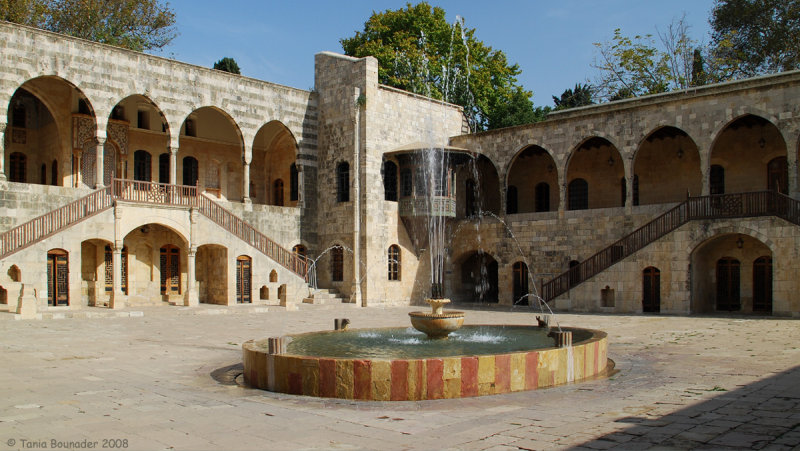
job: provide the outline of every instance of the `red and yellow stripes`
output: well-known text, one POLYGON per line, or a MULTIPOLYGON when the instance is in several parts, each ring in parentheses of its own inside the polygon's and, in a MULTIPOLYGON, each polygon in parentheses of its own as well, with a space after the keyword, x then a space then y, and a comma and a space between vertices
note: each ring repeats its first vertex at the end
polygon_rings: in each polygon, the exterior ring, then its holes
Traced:
POLYGON ((489 395, 536 389, 580 380, 599 374, 605 369, 607 360, 607 340, 605 332, 594 331, 594 338, 575 345, 571 348, 550 348, 534 351, 495 355, 415 359, 339 359, 298 356, 287 354, 268 355, 263 347, 252 341, 243 344, 244 374, 246 382, 253 387, 283 393, 320 397, 383 401, 408 401, 428 399, 445 399, 489 395))

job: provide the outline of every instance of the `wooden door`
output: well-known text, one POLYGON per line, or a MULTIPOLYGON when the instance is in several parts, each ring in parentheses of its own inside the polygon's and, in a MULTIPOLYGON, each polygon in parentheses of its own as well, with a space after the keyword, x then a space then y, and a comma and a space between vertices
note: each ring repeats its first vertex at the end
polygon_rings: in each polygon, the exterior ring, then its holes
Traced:
POLYGON ((237 258, 236 267, 236 303, 252 303, 251 284, 251 258, 247 256, 241 256, 237 258))
POLYGON ((716 309, 719 311, 740 311, 740 262, 734 258, 728 257, 724 257, 717 261, 716 275, 717 273, 717 298, 716 309))
POLYGON ((642 304, 643 312, 647 312, 656 313, 660 312, 660 270, 654 267, 649 267, 644 269, 643 274, 643 297, 642 304))
POLYGON ((160 249, 161 290, 161 293, 167 295, 176 294, 180 294, 181 277, 180 266, 180 249, 173 245, 166 245, 160 249))
POLYGON ((772 313, 772 258, 768 256, 762 256, 754 261, 753 274, 753 312, 763 312, 772 313))
POLYGON ((48 252, 47 257, 48 302, 49 306, 62 306, 69 305, 69 282, 68 255, 66 251, 58 249, 48 252))

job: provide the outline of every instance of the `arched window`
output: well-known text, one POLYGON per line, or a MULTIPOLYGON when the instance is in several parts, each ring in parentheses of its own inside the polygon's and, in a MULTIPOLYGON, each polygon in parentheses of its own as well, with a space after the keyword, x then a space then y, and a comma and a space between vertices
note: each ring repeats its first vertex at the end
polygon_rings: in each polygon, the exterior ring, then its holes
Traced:
POLYGON ((21 183, 26 183, 27 159, 26 155, 20 152, 13 152, 10 156, 9 181, 21 183))
POLYGON ((506 214, 516 214, 518 211, 518 192, 516 186, 511 185, 507 188, 506 199, 506 214))
POLYGON ((47 168, 46 164, 43 163, 40 168, 40 184, 45 185, 47 184, 47 168))
POLYGON ((147 182, 151 181, 151 157, 150 153, 144 150, 138 150, 134 152, 134 180, 147 182))
POLYGON ((343 281, 343 265, 344 263, 343 248, 337 246, 331 250, 331 275, 332 281, 337 282, 343 281))
POLYGON ((638 175, 634 174, 633 185, 633 206, 637 206, 640 204, 639 197, 639 179, 638 175))
POLYGON ((276 179, 273 184, 273 205, 278 206, 284 206, 284 182, 280 179, 276 179))
POLYGON ((412 196, 413 192, 413 182, 412 171, 407 168, 401 170, 400 174, 401 182, 401 197, 408 197, 412 196))
POLYGON ((183 177, 182 184, 188 186, 197 186, 199 177, 198 174, 199 174, 198 161, 196 158, 189 156, 183 158, 183 177))
POLYGON ((290 201, 297 201, 299 198, 299 175, 296 163, 292 163, 290 167, 290 201))
POLYGON ((348 202, 349 200, 350 181, 349 176, 349 164, 346 162, 340 162, 337 166, 336 175, 337 173, 337 202, 348 202))
POLYGON ((391 161, 385 161, 383 169, 383 177, 385 200, 390 201, 398 201, 397 180, 397 165, 391 161))
POLYGON ((581 210, 588 209, 588 185, 587 181, 581 178, 579 178, 571 181, 568 186, 568 210, 581 210))
POLYGON ((515 305, 528 305, 528 299, 527 295, 529 294, 528 275, 528 268, 525 262, 516 262, 513 266, 513 296, 512 303, 515 305))
POLYGON ((660 269, 651 266, 644 269, 642 283, 643 290, 642 307, 643 312, 649 312, 656 313, 660 312, 660 269))
POLYGON ((170 153, 163 153, 159 155, 159 175, 158 182, 164 184, 170 184, 170 153))
POLYGON ((709 181, 710 193, 712 195, 721 194, 725 194, 725 172, 724 168, 720 165, 712 165, 710 169, 709 181))
POLYGON ((548 183, 544 182, 539 182, 535 187, 535 203, 534 212, 545 212, 550 211, 550 187, 548 183))
POLYGON ((392 244, 388 249, 388 280, 393 281, 400 281, 400 270, 401 260, 400 249, 398 245, 392 244))

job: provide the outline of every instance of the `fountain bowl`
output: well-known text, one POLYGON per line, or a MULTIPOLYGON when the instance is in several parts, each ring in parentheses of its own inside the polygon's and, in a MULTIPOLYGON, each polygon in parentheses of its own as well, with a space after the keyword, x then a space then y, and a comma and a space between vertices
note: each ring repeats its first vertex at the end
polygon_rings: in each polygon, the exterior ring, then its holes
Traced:
POLYGON ((442 339, 447 338, 450 333, 461 328, 464 322, 464 313, 459 311, 450 311, 438 314, 418 312, 408 312, 412 326, 417 330, 426 334, 431 339, 442 339))
POLYGON ((308 333, 279 337, 289 343, 284 349, 270 352, 266 340, 250 340, 243 344, 244 381, 248 386, 280 393, 318 397, 378 401, 408 401, 470 397, 539 389, 604 376, 614 365, 607 357, 607 333, 597 330, 561 327, 574 335, 572 346, 557 348, 546 327, 502 325, 469 325, 453 333, 448 340, 430 340, 411 328, 359 329, 308 333), (461 343, 462 336, 474 334, 480 338, 488 332, 501 337, 515 335, 521 336, 512 347, 483 348, 483 343, 471 342, 461 343), (401 354, 367 348, 376 341, 375 335, 383 333, 401 341, 390 341, 387 347, 390 351, 423 343, 428 350, 423 353, 401 354), (341 339, 338 348, 347 352, 341 353, 313 346, 301 350, 299 346, 307 338, 326 344, 341 339), (362 335, 362 343, 354 342, 351 337, 362 335), (406 341, 415 341, 413 345, 405 345, 406 341))
POLYGON ((431 339, 445 339, 452 332, 457 330, 462 327, 464 320, 464 312, 458 311, 443 311, 443 306, 451 302, 448 298, 430 298, 425 300, 431 307, 431 313, 415 311, 417 312, 408 312, 412 326, 417 330, 426 334, 431 339))

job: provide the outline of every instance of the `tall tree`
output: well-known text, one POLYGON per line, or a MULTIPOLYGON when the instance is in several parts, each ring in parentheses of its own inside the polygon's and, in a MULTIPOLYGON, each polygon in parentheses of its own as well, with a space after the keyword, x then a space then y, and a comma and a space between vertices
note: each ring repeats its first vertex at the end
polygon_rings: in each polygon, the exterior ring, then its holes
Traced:
POLYGON ((407 4, 405 9, 391 10, 373 14, 365 24, 363 31, 357 31, 354 36, 340 40, 345 54, 356 57, 374 56, 379 62, 379 81, 384 84, 462 105, 472 128, 478 130, 507 125, 516 125, 516 120, 527 120, 526 109, 533 110, 530 92, 521 88, 516 78, 521 72, 517 64, 509 64, 504 53, 487 46, 475 37, 475 29, 466 28, 463 20, 447 23, 444 9, 423 2, 415 5, 407 4))
MULTIPOLYGON (((658 31, 658 43, 652 35, 638 35, 631 38, 623 35, 620 29, 616 29, 611 42, 595 43, 597 55, 592 66, 600 71, 595 82, 596 97, 606 100, 614 100, 687 88, 698 84, 700 80, 693 80, 696 60, 695 50, 700 50, 701 62, 703 49, 689 36, 689 27, 684 17, 672 21, 665 31, 658 31)), ((709 68, 704 75, 708 76, 709 68)))
POLYGON ((240 69, 238 65, 234 59, 230 57, 225 57, 220 60, 214 63, 213 69, 219 70, 235 74, 241 74, 240 69))
POLYGON ((561 95, 560 97, 553 96, 554 103, 557 110, 586 106, 594 104, 593 97, 593 90, 591 86, 587 84, 576 83, 575 87, 566 89, 561 95))
POLYGON ((712 40, 717 58, 728 68, 734 77, 744 77, 767 73, 772 73, 800 68, 800 0, 716 0, 711 13, 712 40))
POLYGON ((176 37, 175 22, 175 15, 168 5, 160 0, 0 0, 0 18, 13 22, 36 27, 55 32, 138 51, 143 51, 163 48, 176 37))

